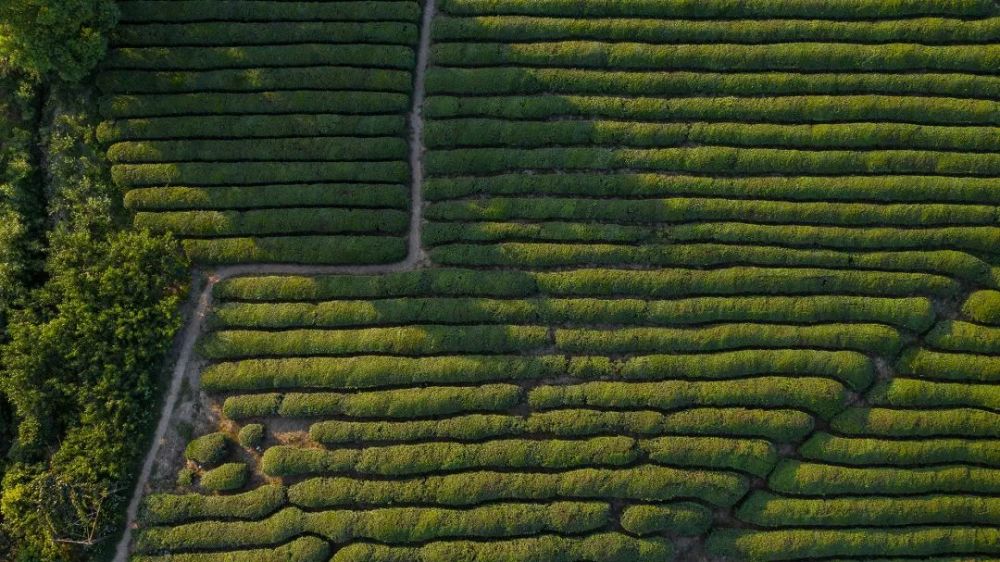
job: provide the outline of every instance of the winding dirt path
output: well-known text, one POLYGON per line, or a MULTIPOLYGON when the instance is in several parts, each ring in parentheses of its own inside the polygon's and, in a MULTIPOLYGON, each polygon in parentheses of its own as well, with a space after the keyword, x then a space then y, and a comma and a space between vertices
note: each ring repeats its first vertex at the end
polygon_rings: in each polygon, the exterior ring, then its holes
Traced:
POLYGON ((253 264, 229 266, 207 272, 208 278, 198 297, 197 303, 182 331, 177 360, 171 375, 169 388, 162 407, 156 429, 127 509, 125 530, 116 547, 113 562, 127 562, 139 508, 154 467, 161 445, 169 429, 180 393, 192 370, 195 345, 203 329, 206 316, 212 305, 213 288, 218 282, 235 277, 255 275, 318 275, 327 274, 372 275, 411 271, 421 267, 427 262, 421 243, 423 212, 423 120, 422 111, 425 95, 425 77, 429 60, 431 27, 435 11, 435 0, 424 0, 424 9, 422 14, 409 124, 411 132, 409 162, 411 170, 411 214, 406 258, 402 261, 390 264, 347 266, 322 266, 279 264, 253 264))

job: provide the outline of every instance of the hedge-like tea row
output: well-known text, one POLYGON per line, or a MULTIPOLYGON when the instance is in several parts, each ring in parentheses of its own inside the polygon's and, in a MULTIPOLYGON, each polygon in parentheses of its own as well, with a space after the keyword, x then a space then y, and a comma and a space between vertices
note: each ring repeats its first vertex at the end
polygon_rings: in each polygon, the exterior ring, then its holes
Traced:
POLYGON ((1000 57, 1000 45, 964 45, 930 46, 899 43, 888 45, 857 45, 838 43, 795 42, 759 45, 715 44, 671 45, 625 42, 605 43, 589 41, 554 41, 539 43, 443 43, 432 47, 432 57, 440 66, 542 66, 588 68, 612 68, 624 70, 782 71, 866 72, 944 71, 992 74, 996 71, 995 60, 1000 57))
POLYGON ((761 477, 766 477, 778 459, 777 451, 772 444, 764 440, 731 439, 716 437, 676 437, 672 436, 639 441, 640 448, 646 452, 650 460, 668 465, 728 469, 749 473, 761 477))
POLYGON ((852 20, 893 19, 921 16, 987 17, 995 14, 995 5, 988 0, 897 0, 889 3, 879 0, 704 0, 696 2, 681 0, 606 0, 582 3, 572 0, 445 0, 440 8, 448 14, 531 15, 574 17, 648 17, 668 19, 713 19, 768 18, 852 20))
POLYGON ((239 550, 193 553, 175 553, 159 555, 152 555, 144 554, 134 555, 129 559, 137 562, 287 562, 291 560, 298 562, 328 562, 331 549, 328 542, 317 537, 305 536, 284 545, 273 548, 266 548, 254 550, 239 550))
POLYGON ((241 494, 221 496, 208 496, 200 494, 151 494, 144 499, 140 519, 148 525, 162 525, 198 519, 262 519, 278 510, 287 501, 285 488, 279 485, 265 485, 241 494))
POLYGON ((1000 411, 1000 393, 993 384, 977 385, 973 384, 936 382, 904 378, 894 378, 876 386, 868 392, 867 399, 870 404, 903 408, 933 408, 966 406, 1000 411))
POLYGON ((765 527, 832 526, 882 527, 912 525, 954 524, 995 525, 1000 524, 1000 498, 969 496, 936 495, 910 498, 833 498, 813 499, 789 498, 766 492, 755 491, 736 511, 740 520, 765 527))
POLYGON ((561 356, 469 356, 456 357, 425 357, 419 358, 376 356, 364 356, 340 358, 316 357, 310 358, 256 359, 210 365, 202 372, 202 387, 208 391, 238 391, 292 389, 300 388, 353 389, 430 384, 470 384, 501 381, 520 381, 566 374, 566 359, 561 356))
MULTIPOLYGON (((186 45, 215 46, 234 46, 289 44, 297 43, 386 44, 416 45, 419 31, 413 23, 390 21, 373 21, 360 25, 351 22, 309 21, 272 21, 242 22, 238 21, 206 22, 189 21, 181 25, 166 23, 148 23, 141 25, 120 25, 113 31, 113 43, 118 46, 143 47, 186 45)), ((970 40, 985 25, 966 22, 970 40)))
POLYGON ((269 390, 304 388, 352 389, 425 384, 466 384, 565 377, 584 379, 619 378, 626 380, 696 379, 724 379, 781 373, 826 377, 843 381, 856 390, 867 387, 875 373, 871 361, 859 353, 843 351, 832 352, 819 350, 764 350, 754 349, 708 354, 646 355, 615 362, 606 357, 578 357, 570 359, 558 355, 514 356, 460 356, 415 358, 405 357, 365 356, 341 358, 322 357, 274 359, 254 359, 210 365, 202 374, 202 386, 208 391, 269 390))
POLYGON ((819 496, 835 494, 868 495, 951 493, 996 494, 1000 489, 1000 470, 969 466, 937 466, 909 469, 880 467, 860 468, 806 463, 793 460, 784 460, 779 463, 768 479, 769 488, 774 491, 789 494, 819 496))
POLYGON ((241 139, 259 137, 327 137, 331 136, 354 137, 378 137, 403 136, 406 128, 405 118, 400 115, 368 115, 364 116, 333 114, 295 114, 277 116, 269 115, 169 117, 107 121, 100 124, 97 130, 98 139, 102 142, 110 143, 128 140, 140 140, 218 138, 241 139))
POLYGON ((342 66, 324 66, 296 68, 259 68, 239 70, 215 70, 198 72, 182 71, 109 71, 101 73, 97 80, 98 87, 106 94, 148 94, 191 93, 207 90, 234 92, 258 92, 272 90, 320 89, 367 90, 378 92, 408 93, 412 87, 410 73, 406 71, 362 68, 342 66))
POLYGON ((974 253, 990 253, 1000 245, 1000 228, 989 226, 921 228, 853 227, 742 224, 738 223, 700 223, 667 227, 663 231, 662 237, 679 242, 716 242, 827 248, 837 250, 956 250, 974 253))
POLYGON ((195 262, 207 264, 237 264, 251 262, 309 264, 367 264, 390 263, 403 260, 406 253, 406 244, 402 238, 375 236, 309 236, 254 238, 228 238, 209 240, 188 239, 183 241, 183 246, 188 256, 195 262))
MULTIPOLYGON (((435 41, 487 41, 510 42, 553 40, 568 40, 637 41, 654 44, 699 43, 717 44, 722 43, 752 44, 803 41, 874 44, 879 43, 908 43, 937 44, 988 43, 1000 37, 1000 19, 995 17, 972 20, 935 17, 877 21, 835 21, 819 19, 715 20, 692 20, 617 18, 592 18, 580 19, 520 16, 483 15, 475 17, 457 17, 440 15, 435 19, 434 35, 435 41)), ((123 34, 117 42, 137 43, 143 38, 123 34)), ((305 33, 294 27, 289 33, 305 33)))
POLYGON ((786 202, 782 201, 671 197, 667 199, 633 200, 584 200, 573 198, 492 198, 485 201, 453 201, 434 203, 426 212, 430 220, 454 221, 519 219, 532 221, 555 220, 584 220, 622 223, 655 224, 694 221, 734 221, 785 225, 791 223, 829 224, 835 226, 905 226, 966 225, 995 226, 997 219, 996 207, 987 205, 921 204, 898 204, 876 205, 869 203, 786 202))
POLYGON ((706 549, 714 555, 754 560, 792 560, 838 556, 857 557, 868 560, 881 556, 931 556, 947 554, 965 554, 996 553, 1000 538, 1000 529, 993 527, 923 527, 888 529, 865 529, 819 530, 806 529, 759 531, 729 529, 716 531, 709 538, 706 549))
MULTIPOLYGON (((475 414, 443 419, 390 422, 381 421, 373 422, 327 421, 313 424, 309 431, 310 440, 332 446, 356 443, 401 442, 444 439, 476 441, 489 438, 512 437, 530 434, 543 434, 561 437, 578 437, 607 433, 646 436, 674 433, 682 434, 729 435, 764 438, 779 442, 788 442, 802 438, 813 429, 812 416, 793 410, 767 410, 736 408, 696 408, 667 414, 649 411, 619 412, 589 410, 561 410, 533 413, 525 418, 517 416, 475 414)), ((233 418, 228 408, 231 398, 226 401, 226 416, 233 418)))
POLYGON ((216 465, 222 461, 228 453, 229 449, 229 442, 227 436, 221 432, 214 432, 203 435, 192 440, 187 445, 184 452, 184 457, 189 460, 204 466, 211 466, 216 465))
POLYGON ((408 213, 402 211, 345 209, 292 208, 242 211, 189 211, 152 213, 146 212, 135 213, 134 224, 138 227, 160 232, 168 231, 186 236, 210 237, 225 236, 264 236, 273 234, 312 233, 334 234, 341 233, 400 234, 407 230, 409 219, 408 213))
POLYGON ((341 545, 359 538, 391 543, 408 543, 454 537, 495 537, 518 536, 542 532, 579 533, 599 528, 608 520, 608 504, 593 502, 557 502, 549 504, 497 504, 465 510, 432 508, 391 508, 362 511, 334 511, 306 513, 294 507, 286 509, 264 520, 231 522, 211 521, 190 523, 173 527, 156 527, 143 530, 137 538, 137 551, 144 552, 171 549, 215 549, 263 546, 281 543, 306 532, 317 534, 341 545))
POLYGON ((116 95, 102 98, 100 105, 102 115, 114 119, 199 116, 231 116, 257 114, 261 115, 294 113, 299 114, 324 114, 336 107, 338 113, 350 115, 355 114, 365 115, 404 112, 409 105, 409 96, 401 93, 375 92, 293 90, 289 91, 269 91, 249 93, 230 93, 212 92, 154 95, 116 95))
POLYGON ((890 327, 877 324, 838 324, 806 326, 741 323, 716 325, 703 328, 622 328, 602 330, 584 329, 557 329, 556 334, 556 349, 570 353, 601 353, 606 354, 666 352, 690 352, 756 348, 806 348, 874 352, 890 356, 895 355, 904 343, 899 333, 890 327))
POLYGON ((988 290, 983 290, 972 293, 962 306, 961 311, 964 316, 976 322, 994 326, 1000 326, 1000 291, 988 290))
POLYGON ((735 148, 723 146, 700 146, 691 148, 625 149, 593 147, 520 149, 473 148, 431 152, 426 157, 427 170, 437 175, 486 175, 513 170, 548 169, 613 171, 619 169, 660 171, 729 176, 789 175, 845 175, 918 174, 990 176, 1000 175, 1000 156, 994 153, 966 153, 914 150, 874 150, 868 151, 779 149, 765 148, 735 148))
POLYGON ((844 434, 901 437, 962 436, 1000 438, 1000 413, 967 408, 916 410, 906 410, 875 408, 851 408, 833 419, 830 426, 833 430, 844 434))
POLYGON ((896 368, 899 373, 919 378, 941 379, 945 380, 990 383, 1000 381, 1000 361, 991 356, 941 352, 919 348, 913 348, 904 352, 897 363, 896 368))
POLYGON ((672 559, 673 548, 668 540, 660 538, 637 539, 624 534, 601 533, 582 537, 564 537, 548 535, 499 542, 485 541, 462 541, 434 542, 418 547, 394 547, 370 544, 351 544, 336 552, 330 562, 452 562, 463 559, 472 560, 516 560, 520 562, 631 562, 638 560, 667 561, 672 559))
POLYGON ((750 178, 726 178, 677 175, 624 173, 610 174, 560 173, 520 174, 503 174, 485 177, 429 178, 424 186, 426 199, 435 201, 474 196, 566 196, 619 198, 650 198, 666 196, 711 197, 742 199, 750 203, 764 199, 798 201, 865 201, 897 203, 908 202, 942 202, 1000 204, 1000 196, 993 187, 994 179, 926 176, 832 177, 813 176, 750 178))
MULTIPOLYGON (((518 300, 474 298, 424 298, 418 297, 364 301, 330 301, 315 303, 222 303, 214 308, 212 326, 230 328, 256 328, 331 327, 390 324, 542 323, 551 324, 637 324, 672 325, 727 321, 808 323, 835 322, 875 322, 895 325, 920 332, 929 328, 935 318, 930 299, 833 296, 780 297, 707 297, 673 300, 608 299, 567 299, 545 298, 518 300)), ((392 217, 391 213, 383 211, 378 215, 392 217)), ((328 210, 331 216, 336 217, 336 210, 328 210)), ((368 213, 348 211, 363 216, 368 213)))
MULTIPOLYGON (((563 272, 547 272, 534 274, 539 289, 546 294, 564 296, 605 296, 640 295, 659 298, 698 295, 728 295, 751 294, 757 295, 854 294, 877 296, 903 296, 924 295, 948 296, 957 294, 961 288, 955 281, 941 276, 907 272, 865 271, 807 268, 728 267, 724 269, 705 271, 693 269, 671 269, 648 271, 605 269, 581 269, 563 272)), ((910 259, 907 263, 912 266, 915 260, 910 259)), ((908 258, 922 254, 907 254, 908 258)), ((863 254, 852 254, 856 258, 863 254)))
POLYGON ((778 246, 764 246, 721 244, 669 244, 640 246, 603 244, 500 243, 491 245, 454 244, 434 248, 430 253, 435 262, 448 265, 477 266, 504 266, 546 268, 577 266, 622 266, 699 267, 703 268, 739 265, 806 268, 850 268, 905 272, 936 273, 993 286, 1000 284, 1000 275, 986 262, 972 255, 956 251, 851 252, 786 248, 778 246))
POLYGON ((128 187, 152 187, 164 185, 225 186, 255 184, 346 182, 396 183, 408 182, 409 168, 405 161, 379 162, 377 166, 369 162, 251 162, 223 162, 217 163, 193 162, 134 164, 120 164, 112 166, 112 176, 116 184, 128 187))
POLYGON ((733 406, 798 409, 814 413, 826 419, 831 417, 841 410, 846 400, 846 389, 835 381, 810 377, 757 377, 742 380, 703 382, 673 381, 641 383, 595 382, 564 386, 539 386, 529 392, 529 405, 536 409, 551 409, 582 406, 621 409, 673 409, 702 406, 726 407, 733 406))
POLYGON ((984 464, 1000 468, 1000 441, 956 439, 958 438, 907 440, 886 440, 871 438, 851 438, 834 436, 826 433, 817 433, 811 437, 799 449, 800 454, 807 459, 843 464, 860 465, 876 464, 906 466, 921 466, 931 464, 955 463, 984 464))
POLYGON ((338 206, 368 208, 384 208, 405 209, 409 203, 409 191, 405 186, 384 184, 380 185, 352 184, 312 184, 278 185, 215 187, 158 187, 133 189, 126 193, 124 200, 127 207, 137 210, 214 210, 322 206, 331 207, 338 206))
POLYGON ((521 396, 521 387, 509 384, 496 384, 473 387, 421 387, 349 394, 321 393, 263 394, 244 394, 228 397, 223 406, 223 411, 230 419, 244 419, 249 417, 282 416, 294 417, 345 416, 368 418, 396 418, 427 417, 479 411, 501 411, 515 406, 521 396))
MULTIPOLYGON (((910 95, 859 95, 853 84, 841 86, 842 95, 803 95, 830 91, 830 87, 813 89, 804 86, 822 84, 824 75, 805 74, 809 81, 801 85, 790 79, 785 92, 775 91, 771 97, 751 97, 770 86, 777 77, 768 76, 766 83, 757 75, 728 74, 706 83, 689 83, 681 77, 662 74, 678 92, 658 92, 662 95, 690 96, 712 94, 717 97, 641 97, 644 83, 640 82, 633 88, 640 92, 623 92, 627 97, 597 94, 617 94, 629 77, 620 75, 614 83, 618 89, 606 92, 595 85, 593 95, 514 95, 502 97, 451 97, 437 94, 428 98, 425 110, 430 118, 474 117, 512 119, 550 119, 556 116, 652 121, 769 122, 794 124, 862 121, 952 125, 964 123, 981 126, 1000 124, 1000 117, 995 116, 1000 103, 994 101, 945 97, 918 97, 919 90, 910 95), (732 83, 741 75, 744 81, 732 83)), ((486 75, 482 79, 496 89, 503 86, 502 76, 486 75)), ((890 83, 884 90, 891 92, 906 88, 890 83)), ((1000 96, 1000 78, 994 90, 985 95, 1000 96)), ((525 80, 522 74, 513 78, 520 84, 525 80)), ((842 82, 850 75, 836 75, 842 82)))
POLYGON ((330 4, 301 1, 269 1, 255 0, 249 1, 227 0, 220 1, 204 0, 128 0, 121 3, 121 19, 124 24, 134 24, 150 22, 171 22, 182 23, 216 20, 237 22, 256 21, 262 22, 281 21, 340 21, 349 22, 394 21, 418 21, 421 11, 418 2, 406 0, 353 0, 330 4))
POLYGON ((895 148, 979 151, 1000 150, 1000 130, 993 128, 934 126, 899 123, 866 123, 799 125, 724 123, 656 123, 609 121, 605 120, 589 121, 568 120, 548 122, 482 119, 433 120, 425 129, 425 144, 432 148, 487 146, 533 147, 580 145, 601 145, 635 147, 662 147, 693 143, 726 146, 757 147, 886 149, 895 148))
MULTIPOLYGON (((647 299, 684 297, 694 295, 808 295, 857 294, 869 296, 894 296, 931 295, 944 297, 956 295, 961 288, 955 281, 939 276, 916 273, 793 268, 730 267, 712 271, 688 269, 638 270, 614 269, 581 269, 558 272, 483 271, 441 268, 379 276, 249 277, 226 279, 215 286, 214 293, 217 299, 279 302, 339 299, 383 299, 396 297, 449 296, 523 297, 540 293, 552 297, 616 297, 633 296, 647 299)), ((921 253, 909 253, 910 262, 921 253)))
POLYGON ((712 511, 700 504, 692 502, 678 502, 665 504, 647 505, 633 505, 625 508, 621 516, 621 525, 626 531, 642 536, 667 531, 683 535, 699 535, 708 530, 712 522, 712 511))
POLYGON ((265 452, 261 462, 261 469, 264 474, 276 477, 344 473, 398 477, 432 473, 484 469, 507 470, 542 469, 569 469, 593 466, 623 466, 633 462, 641 456, 634 439, 623 437, 598 437, 586 441, 570 440, 504 440, 470 444, 448 443, 432 443, 351 449, 324 450, 289 446, 278 446, 270 448, 265 452))
POLYGON ((114 163, 193 162, 308 161, 325 162, 336 161, 380 161, 400 159, 406 154, 407 145, 404 139, 393 137, 361 138, 357 137, 311 138, 208 140, 177 140, 121 142, 111 145, 107 152, 108 159, 114 163))
POLYGON ((312 478, 291 486, 288 491, 290 502, 303 508, 316 509, 338 506, 404 504, 408 503, 465 506, 496 500, 553 500, 558 498, 599 499, 628 499, 644 501, 666 501, 678 498, 699 498, 716 506, 730 506, 745 494, 749 487, 746 478, 729 472, 670 468, 651 465, 641 465, 636 467, 609 469, 588 468, 556 473, 528 473, 483 471, 449 475, 435 475, 407 480, 366 480, 347 478, 312 478))
POLYGON ((123 47, 112 50, 105 59, 104 68, 108 70, 154 70, 158 71, 175 70, 187 71, 247 68, 323 66, 345 65, 408 70, 415 66, 415 54, 409 46, 393 45, 313 44, 223 47, 191 46, 181 46, 146 48, 123 47))
POLYGON ((994 354, 1000 354, 1000 327, 989 327, 961 321, 947 320, 937 324, 934 328, 925 338, 925 344, 938 349, 956 352, 964 352, 983 355, 994 354))
POLYGON ((207 471, 202 474, 198 485, 203 489, 210 492, 231 491, 242 488, 246 483, 249 477, 246 463, 227 463, 215 468, 207 471))
POLYGON ((231 330, 214 332, 202 340, 200 350, 205 357, 213 359, 227 359, 262 356, 338 355, 355 354, 431 355, 466 352, 471 353, 500 353, 526 351, 545 346, 548 342, 547 328, 539 326, 467 326, 415 325, 402 327, 371 328, 352 330, 293 330, 274 332, 231 330))
POLYGON ((425 247, 430 247, 456 241, 485 242, 510 240, 529 241, 539 240, 547 241, 627 242, 636 243, 660 239, 656 228, 645 226, 627 226, 611 224, 551 222, 547 223, 493 222, 480 222, 478 223, 431 223, 424 226, 422 233, 422 242, 425 247))

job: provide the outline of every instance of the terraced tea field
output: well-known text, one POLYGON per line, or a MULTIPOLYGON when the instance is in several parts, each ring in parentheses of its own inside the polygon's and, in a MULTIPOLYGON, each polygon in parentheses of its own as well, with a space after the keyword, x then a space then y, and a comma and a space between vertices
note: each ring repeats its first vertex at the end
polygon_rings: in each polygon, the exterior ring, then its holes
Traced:
POLYGON ((222 420, 191 441, 168 481, 145 498, 133 547, 134 562, 619 562, 676 560, 1000 560, 1000 36, 1000 5, 987 0, 494 0, 270 2, 131 0, 104 78, 115 170, 142 225, 178 232, 202 265, 263 263, 209 285, 212 306, 197 347, 200 386, 222 420), (279 276, 269 263, 366 265, 401 261, 372 275, 330 268, 279 276), (408 188, 420 186, 420 248, 406 254, 408 188), (415 62, 418 40, 430 41, 430 66, 415 62), (424 179, 404 160, 412 149, 419 157, 424 179))

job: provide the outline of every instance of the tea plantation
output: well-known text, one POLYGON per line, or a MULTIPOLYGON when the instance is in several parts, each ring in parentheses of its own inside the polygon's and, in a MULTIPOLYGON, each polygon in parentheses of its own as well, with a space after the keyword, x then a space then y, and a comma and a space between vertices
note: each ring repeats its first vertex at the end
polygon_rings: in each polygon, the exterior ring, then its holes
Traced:
POLYGON ((99 131, 138 225, 178 234, 193 261, 209 272, 218 264, 388 265, 406 258, 411 181, 421 181, 421 256, 392 272, 277 275, 263 268, 219 281, 198 347, 200 384, 223 423, 187 443, 178 481, 145 496, 132 549, 132 562, 515 562, 1000 560, 1000 5, 992 0, 472 0, 402 1, 126 0, 100 80, 106 120, 99 131), (412 115, 413 83, 425 83, 423 105, 412 115), (406 160, 412 148, 420 150, 421 179, 406 160), (429 31, 430 64, 416 63, 429 31), (419 28, 425 10, 433 10, 430 30, 419 28), (422 130, 411 131, 408 115, 420 117, 422 130))

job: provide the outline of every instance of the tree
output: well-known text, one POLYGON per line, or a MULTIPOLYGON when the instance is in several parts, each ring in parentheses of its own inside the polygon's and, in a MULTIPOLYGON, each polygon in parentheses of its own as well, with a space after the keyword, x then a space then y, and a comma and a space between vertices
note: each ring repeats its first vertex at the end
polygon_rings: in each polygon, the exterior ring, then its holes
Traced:
POLYGON ((0 5, 0 67, 5 59, 8 64, 40 77, 55 75, 69 82, 78 81, 88 74, 103 57, 107 47, 107 33, 117 22, 118 12, 113 0, 4 0, 0 5))

